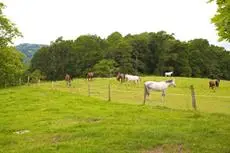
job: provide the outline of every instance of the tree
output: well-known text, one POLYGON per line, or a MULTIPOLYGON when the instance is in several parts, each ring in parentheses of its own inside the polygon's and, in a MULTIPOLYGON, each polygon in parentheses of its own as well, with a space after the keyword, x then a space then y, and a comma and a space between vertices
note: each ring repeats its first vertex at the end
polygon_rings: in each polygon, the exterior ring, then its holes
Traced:
POLYGON ((113 33, 107 37, 107 41, 111 44, 115 45, 119 43, 122 39, 123 38, 121 34, 119 32, 115 32, 113 33))
POLYGON ((122 72, 123 73, 134 73, 135 71, 135 70, 132 63, 132 47, 129 41, 125 40, 120 33, 116 32, 115 32, 110 35, 109 35, 107 39, 108 45, 109 46, 106 52, 107 55, 106 56, 107 59, 111 59, 118 63, 119 67, 118 71, 122 72))
POLYGON ((230 70, 230 53, 228 52, 226 52, 224 56, 223 54, 221 61, 220 59, 220 67, 222 74, 221 78, 228 79, 229 81, 230 77, 230 72, 229 74, 230 70))
POLYGON ((76 74, 79 76, 83 76, 83 75, 87 74, 87 72, 92 70, 93 66, 97 63, 102 59, 103 59, 105 55, 104 54, 105 51, 107 46, 104 40, 99 37, 95 35, 85 35, 78 37, 74 42, 74 47, 76 58, 75 62, 77 66, 77 70, 76 74))
POLYGON ((52 42, 51 46, 44 47, 37 51, 31 61, 31 71, 38 69, 45 74, 46 78, 50 80, 58 80, 63 79, 63 78, 67 72, 68 73, 72 76, 74 76, 75 66, 74 64, 71 64, 73 60, 71 54, 73 50, 73 41, 65 41, 64 41, 61 37, 57 38, 55 42, 52 42))
POLYGON ((20 77, 23 74, 24 70, 24 66, 22 62, 23 58, 23 55, 14 48, 12 47, 5 48, 7 47, 0 49, 0 52, 0 87, 15 85, 17 85, 20 77))
MULTIPOLYGON (((217 12, 213 18, 211 19, 212 23, 214 23, 218 32, 219 38, 220 36, 219 40, 226 40, 230 42, 230 1, 228 0, 216 0, 216 3, 218 7, 217 12)), ((215 0, 211 0, 208 2, 212 2, 215 0)))
POLYGON ((125 36, 125 39, 131 44, 132 48, 132 62, 133 66, 135 69, 135 73, 137 76, 139 72, 142 73, 148 73, 148 67, 146 65, 149 58, 150 52, 148 48, 148 33, 140 33, 142 34, 132 36, 130 35, 125 36))
POLYGON ((36 83, 38 83, 38 81, 45 78, 45 77, 40 70, 36 69, 36 70, 32 72, 30 76, 31 78, 31 82, 36 83))
POLYGON ((114 60, 108 60, 104 59, 98 62, 98 63, 94 65, 93 69, 94 71, 97 75, 97 76, 106 77, 111 77, 114 72, 116 72, 117 68, 117 64, 118 65, 114 60))
POLYGON ((13 23, 7 18, 5 16, 2 11, 5 7, 5 5, 4 4, 0 2, 0 48, 6 47, 9 43, 12 43, 12 40, 17 37, 19 36, 23 36, 21 34, 16 27, 14 23, 13 23))
POLYGON ((49 72, 49 66, 50 68, 49 59, 50 55, 49 51, 49 47, 43 47, 36 52, 31 60, 30 71, 32 72, 36 70, 37 69, 39 69, 41 71, 47 76, 49 72))
POLYGON ((19 53, 16 49, 12 47, 8 47, 9 44, 13 42, 12 41, 15 37, 20 36, 21 36, 21 34, 12 22, 7 18, 5 16, 2 11, 5 7, 5 5, 4 4, 0 2, 0 87, 8 86, 11 85, 15 85, 18 83, 19 79, 23 72, 24 68, 24 67, 22 63, 22 54, 19 53))
POLYGON ((66 72, 72 76, 85 76, 88 71, 94 71, 97 76, 108 77, 110 73, 112 74, 119 71, 123 73, 137 74, 138 76, 139 73, 153 75, 151 74, 159 75, 163 75, 165 71, 174 71, 174 75, 181 76, 204 77, 230 79, 228 61, 230 57, 229 53, 223 48, 212 45, 210 45, 208 41, 204 39, 195 39, 188 42, 182 42, 174 38, 173 34, 169 34, 164 31, 162 31, 155 33, 144 33, 133 35, 130 34, 124 37, 120 33, 116 32, 109 35, 107 39, 102 39, 95 35, 84 35, 79 37, 75 40, 62 40, 61 36, 49 46, 44 47, 35 53, 31 62, 31 72, 37 69, 41 70, 42 73, 46 75, 48 80, 57 79, 63 79, 66 72))
POLYGON ((149 40, 149 49, 151 53, 149 56, 151 57, 149 63, 149 67, 153 67, 151 71, 158 75, 163 75, 165 71, 171 71, 175 68, 173 68, 171 62, 169 61, 171 57, 176 57, 171 53, 170 53, 172 49, 171 49, 175 41, 175 39, 172 34, 168 34, 164 31, 159 31, 161 32, 154 33, 150 33, 149 40))

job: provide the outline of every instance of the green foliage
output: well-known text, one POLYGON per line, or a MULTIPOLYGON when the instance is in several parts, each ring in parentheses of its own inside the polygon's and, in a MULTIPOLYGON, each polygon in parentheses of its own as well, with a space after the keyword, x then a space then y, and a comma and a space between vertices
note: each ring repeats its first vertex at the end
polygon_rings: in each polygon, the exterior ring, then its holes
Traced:
POLYGON ((92 67, 102 59, 104 58, 104 54, 107 47, 107 45, 105 41, 99 37, 95 35, 85 35, 78 37, 74 42, 74 47, 75 61, 73 61, 76 66, 76 70, 73 72, 73 76, 85 76, 85 73, 86 75, 88 71, 91 71, 92 67))
POLYGON ((8 45, 13 42, 12 41, 12 40, 17 37, 22 35, 21 34, 12 22, 7 18, 5 16, 2 11, 5 7, 5 5, 4 4, 0 2, 0 87, 4 87, 19 84, 19 79, 23 73, 24 69, 24 67, 22 63, 22 58, 23 58, 22 54, 18 52, 15 48, 11 47, 8 47, 8 45))
POLYGON ((148 63, 146 62, 150 59, 151 55, 148 46, 148 33, 143 33, 139 35, 130 36, 132 35, 129 35, 124 38, 131 44, 132 50, 132 64, 136 74, 141 73, 149 73, 149 69, 147 65, 148 63))
POLYGON ((74 55, 73 57, 71 56, 73 51, 73 41, 65 41, 61 39, 57 39, 56 41, 52 43, 49 47, 44 47, 39 50, 39 51, 35 53, 33 58, 31 61, 31 70, 33 71, 37 69, 41 70, 47 78, 47 79, 52 80, 63 79, 66 73, 72 74, 71 71, 74 71, 75 65, 71 65, 71 63, 74 59, 74 55))
POLYGON ((229 57, 229 55, 224 48, 208 44, 210 43, 205 39, 196 39, 185 42, 180 41, 175 39, 173 34, 169 34, 164 31, 162 31, 155 33, 143 33, 135 35, 128 35, 124 37, 120 33, 116 32, 109 35, 107 39, 102 39, 95 35, 84 35, 79 37, 75 40, 62 40, 62 36, 48 46, 42 48, 37 52, 35 54, 31 62, 31 70, 40 69, 47 77, 47 79, 52 80, 63 79, 65 74, 67 73, 74 77, 85 77, 88 71, 97 70, 99 76, 109 76, 109 73, 103 65, 106 63, 99 63, 105 60, 113 60, 117 65, 117 71, 124 73, 137 74, 147 74, 164 75, 164 72, 169 71, 173 71, 175 76, 209 77, 214 78, 230 79, 230 75, 226 74, 229 68, 224 65, 229 57))
POLYGON ((22 62, 23 56, 22 54, 18 52, 15 48, 11 47, 3 48, 1 48, 0 53, 0 87, 15 85, 16 85, 19 83, 19 79, 23 73, 24 71, 24 66, 22 62))
POLYGON ((118 32, 116 32, 112 33, 112 34, 108 36, 107 40, 110 44, 111 45, 115 45, 119 44, 122 39, 123 39, 122 35, 118 32))
MULTIPOLYGON (((214 23, 216 27, 216 29, 220 38, 218 39, 223 40, 228 40, 226 41, 230 42, 230 11, 230 1, 228 0, 215 0, 217 5, 218 7, 217 12, 213 18, 211 19, 212 23, 214 23)), ((210 0, 210 2, 214 1, 214 0, 210 0)))
POLYGON ((7 46, 10 43, 12 43, 12 40, 17 37, 19 36, 23 36, 21 34, 16 27, 14 23, 13 23, 7 18, 5 16, 2 11, 5 7, 5 5, 4 4, 0 2, 0 49, 7 46))
POLYGON ((95 64, 93 68, 94 71, 97 76, 105 77, 109 77, 117 71, 117 66, 118 64, 113 60, 108 60, 104 59, 100 61, 98 62, 100 63, 95 64))
POLYGON ((36 83, 40 81, 41 79, 45 79, 45 76, 41 74, 43 73, 39 70, 37 69, 30 74, 30 78, 32 83, 36 83))
POLYGON ((132 49, 131 45, 127 40, 123 38, 121 34, 117 32, 115 32, 110 35, 109 35, 107 39, 109 46, 107 50, 107 58, 112 59, 116 62, 118 63, 119 68, 118 70, 124 73, 133 73, 135 72, 132 64, 132 49))

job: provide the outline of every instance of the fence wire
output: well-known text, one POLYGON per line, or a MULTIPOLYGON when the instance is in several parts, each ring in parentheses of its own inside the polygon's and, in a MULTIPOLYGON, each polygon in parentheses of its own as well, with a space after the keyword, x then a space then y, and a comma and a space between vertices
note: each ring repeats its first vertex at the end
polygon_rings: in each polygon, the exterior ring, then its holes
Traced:
MULTIPOLYGON (((73 80, 69 88, 64 81, 59 81, 51 83, 51 85, 46 83, 41 86, 49 86, 50 89, 54 89, 63 91, 70 92, 86 96, 94 97, 99 98, 103 100, 109 101, 109 96, 112 102, 121 103, 138 104, 143 104, 144 96, 144 89, 143 80, 140 84, 128 83, 120 83, 114 79, 102 78, 97 78, 91 81, 88 81, 84 79, 77 79, 73 80)), ((161 92, 152 91, 149 96, 146 100, 146 105, 155 106, 162 106, 174 109, 191 110, 193 109, 192 105, 192 101, 191 92, 189 86, 181 87, 176 86, 178 87, 174 88, 167 88, 166 94, 164 102, 161 101, 161 92)), ((196 90, 196 86, 194 86, 195 90, 195 95, 197 103, 197 109, 198 111, 214 113, 226 113, 230 114, 230 96, 219 96, 214 93, 205 91, 196 90)))

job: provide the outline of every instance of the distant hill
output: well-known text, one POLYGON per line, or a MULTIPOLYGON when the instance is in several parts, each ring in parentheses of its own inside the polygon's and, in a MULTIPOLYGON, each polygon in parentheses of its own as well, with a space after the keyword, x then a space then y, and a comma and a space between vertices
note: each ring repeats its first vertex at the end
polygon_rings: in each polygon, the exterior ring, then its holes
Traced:
POLYGON ((16 46, 16 49, 20 51, 21 52, 26 55, 25 62, 27 62, 31 60, 35 52, 41 48, 42 47, 47 45, 38 44, 34 44, 24 43, 22 44, 20 44, 16 46))

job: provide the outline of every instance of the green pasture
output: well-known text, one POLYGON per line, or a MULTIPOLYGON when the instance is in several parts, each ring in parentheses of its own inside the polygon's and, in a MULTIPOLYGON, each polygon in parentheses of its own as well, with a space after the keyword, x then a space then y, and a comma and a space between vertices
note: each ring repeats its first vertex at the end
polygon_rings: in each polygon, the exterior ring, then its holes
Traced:
MULTIPOLYGON (((204 112, 215 113, 225 113, 230 114, 230 81, 221 80, 219 89, 213 90, 209 89, 209 84, 208 86, 209 79, 192 78, 174 77, 176 81, 176 87, 169 87, 166 93, 165 101, 166 102, 162 103, 161 98, 161 93, 153 91, 147 99, 146 105, 157 106, 162 106, 175 109, 192 110, 191 94, 190 85, 193 85, 195 89, 197 103, 197 107, 198 111, 204 112)), ((153 76, 149 77, 141 77, 141 83, 136 85, 136 84, 130 82, 121 84, 114 78, 109 79, 107 78, 96 78, 92 81, 87 82, 85 79, 75 79, 73 80, 71 88, 67 88, 64 81, 59 81, 54 83, 52 88, 51 82, 39 84, 41 88, 52 89, 71 92, 83 95, 88 95, 88 82, 90 87, 90 96, 99 98, 104 100, 108 100, 108 84, 111 84, 110 91, 111 89, 111 101, 121 103, 137 104, 138 105, 143 103, 144 91, 143 85, 144 81, 151 80, 161 81, 162 80, 173 79, 169 77, 160 77, 153 76)))
POLYGON ((107 102, 107 91, 109 79, 105 79, 97 78, 89 83, 92 88, 91 98, 87 94, 87 81, 82 79, 75 79, 71 88, 67 88, 64 81, 56 82, 52 85, 51 81, 39 84, 33 84, 29 86, 25 86, 0 89, 0 152, 3 153, 179 153, 230 153, 230 121, 229 110, 228 88, 230 84, 228 81, 221 81, 220 88, 214 92, 209 90, 207 84, 207 79, 176 78, 177 88, 169 88, 166 95, 167 99, 165 104, 160 103, 160 93, 152 93, 146 105, 140 105, 143 101, 143 80, 161 80, 166 78, 154 77, 144 77, 140 85, 126 84, 119 84, 114 78, 110 80, 111 86, 112 98, 111 102, 107 102), (188 87, 192 81, 195 88, 197 95, 203 95, 197 97, 199 111, 185 110, 190 108, 190 100, 189 96, 190 92, 188 87), (219 112, 217 113, 205 113, 207 112, 219 112), (27 130, 27 134, 22 132, 27 130))

